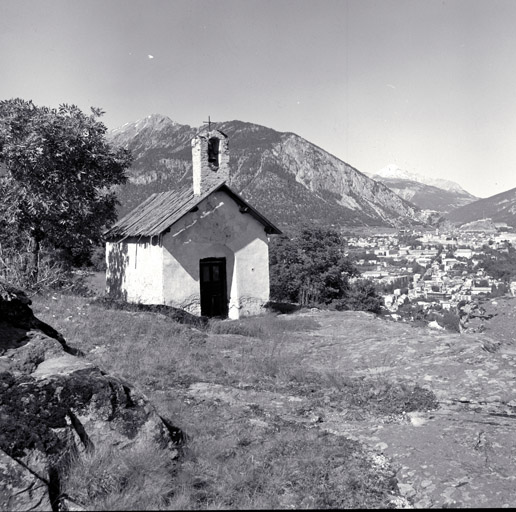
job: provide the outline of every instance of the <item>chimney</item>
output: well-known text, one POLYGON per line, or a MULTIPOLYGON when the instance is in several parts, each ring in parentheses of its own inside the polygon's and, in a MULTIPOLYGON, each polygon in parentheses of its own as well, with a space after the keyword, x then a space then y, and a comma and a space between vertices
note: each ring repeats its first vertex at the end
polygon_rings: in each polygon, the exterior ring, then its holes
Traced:
POLYGON ((218 130, 211 130, 195 136, 191 141, 192 151, 193 183, 193 189, 194 195, 201 195, 214 185, 229 180, 229 162, 228 139, 226 135, 218 130))

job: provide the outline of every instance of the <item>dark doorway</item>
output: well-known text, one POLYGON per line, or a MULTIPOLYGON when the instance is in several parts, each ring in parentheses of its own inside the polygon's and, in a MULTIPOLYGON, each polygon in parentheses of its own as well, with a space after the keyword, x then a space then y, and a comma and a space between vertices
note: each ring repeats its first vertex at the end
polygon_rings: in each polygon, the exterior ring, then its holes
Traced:
POLYGON ((228 312, 227 299, 226 276, 226 258, 208 258, 200 261, 200 287, 201 309, 201 315, 209 317, 227 317, 228 312))

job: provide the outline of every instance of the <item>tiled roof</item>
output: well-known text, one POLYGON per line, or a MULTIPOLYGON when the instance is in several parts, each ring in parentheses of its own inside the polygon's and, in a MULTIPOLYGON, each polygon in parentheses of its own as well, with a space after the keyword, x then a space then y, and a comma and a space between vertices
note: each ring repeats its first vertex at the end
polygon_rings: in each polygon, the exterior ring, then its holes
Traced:
POLYGON ((160 235, 212 193, 221 189, 228 193, 245 211, 253 216, 267 228, 269 233, 280 234, 282 232, 233 191, 223 181, 214 184, 201 195, 195 196, 191 187, 184 188, 178 191, 170 191, 153 194, 142 203, 122 218, 104 233, 107 239, 120 241, 129 237, 152 237, 160 235))

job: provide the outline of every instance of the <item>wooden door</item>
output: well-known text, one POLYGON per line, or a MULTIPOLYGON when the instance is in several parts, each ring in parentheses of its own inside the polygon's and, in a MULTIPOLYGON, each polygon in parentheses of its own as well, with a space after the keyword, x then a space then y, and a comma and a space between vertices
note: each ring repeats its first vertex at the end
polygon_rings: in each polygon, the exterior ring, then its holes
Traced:
POLYGON ((226 278, 226 258, 208 258, 200 261, 200 285, 201 315, 209 317, 227 317, 228 312, 226 278))

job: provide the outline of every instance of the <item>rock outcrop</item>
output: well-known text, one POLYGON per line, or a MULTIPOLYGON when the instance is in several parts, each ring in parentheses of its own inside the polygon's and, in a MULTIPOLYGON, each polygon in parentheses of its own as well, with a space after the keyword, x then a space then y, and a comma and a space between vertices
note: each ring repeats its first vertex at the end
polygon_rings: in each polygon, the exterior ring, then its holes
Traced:
POLYGON ((29 300, 24 293, 0 280, 0 510, 65 510, 74 500, 74 496, 61 497, 60 478, 72 457, 97 448, 122 450, 134 446, 157 447, 168 452, 171 458, 176 458, 182 438, 181 432, 160 417, 146 398, 121 379, 108 375, 81 357, 53 328, 34 317, 29 300))

